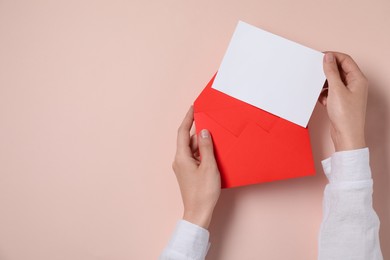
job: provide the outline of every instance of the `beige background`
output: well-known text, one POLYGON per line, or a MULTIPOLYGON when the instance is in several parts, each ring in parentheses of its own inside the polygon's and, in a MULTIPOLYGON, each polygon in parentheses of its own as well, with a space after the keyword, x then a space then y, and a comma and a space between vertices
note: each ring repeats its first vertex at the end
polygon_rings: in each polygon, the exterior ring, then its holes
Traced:
MULTIPOLYGON (((168 240, 176 222, 181 217, 182 207, 179 191, 171 166, 175 148, 176 130, 187 109, 217 69, 225 51, 236 24, 239 19, 319 50, 337 50, 351 54, 371 79, 367 124, 367 138, 371 151, 372 167, 375 180, 375 208, 380 216, 382 247, 385 259, 390 257, 390 170, 389 113, 390 91, 390 0, 331 0, 327 1, 307 0, 290 1, 286 0, 196 1, 175 0, 161 1, 88 1, 0 0, 0 260, 23 260, 156 259, 168 240)), ((233 189, 223 191, 211 226, 212 245, 208 259, 236 260, 257 259, 316 259, 318 230, 321 219, 321 201, 325 181, 319 161, 332 153, 332 146, 328 134, 328 121, 322 107, 317 106, 309 124, 318 176, 233 189)))

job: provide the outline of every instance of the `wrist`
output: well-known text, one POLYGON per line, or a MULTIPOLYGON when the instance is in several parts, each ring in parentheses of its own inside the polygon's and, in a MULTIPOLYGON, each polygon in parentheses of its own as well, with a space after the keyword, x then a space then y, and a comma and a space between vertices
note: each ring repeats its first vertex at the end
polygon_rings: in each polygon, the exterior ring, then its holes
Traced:
POLYGON ((199 212, 195 211, 185 210, 183 216, 183 220, 185 220, 192 223, 197 225, 203 228, 208 229, 210 223, 212 218, 212 211, 199 212))
POLYGON ((356 135, 358 136, 348 135, 342 135, 338 134, 336 135, 332 135, 332 138, 336 152, 344 151, 353 150, 364 148, 366 147, 366 144, 364 134, 356 135))

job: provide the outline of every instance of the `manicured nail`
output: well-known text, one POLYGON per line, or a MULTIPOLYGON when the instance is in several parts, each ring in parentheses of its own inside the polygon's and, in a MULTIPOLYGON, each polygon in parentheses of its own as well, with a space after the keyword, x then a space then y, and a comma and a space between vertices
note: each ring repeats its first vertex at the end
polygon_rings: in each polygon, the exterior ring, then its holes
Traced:
POLYGON ((200 134, 202 138, 209 138, 210 135, 208 130, 204 129, 203 129, 200 134))
POLYGON ((325 56, 325 61, 329 63, 334 61, 334 55, 331 53, 326 53, 325 56))

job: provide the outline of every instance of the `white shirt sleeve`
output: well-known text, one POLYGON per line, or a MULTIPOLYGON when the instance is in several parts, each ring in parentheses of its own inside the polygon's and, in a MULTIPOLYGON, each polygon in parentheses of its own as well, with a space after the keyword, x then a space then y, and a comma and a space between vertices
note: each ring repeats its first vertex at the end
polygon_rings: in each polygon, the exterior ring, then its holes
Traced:
POLYGON ((373 208, 372 203, 373 183, 369 163, 369 152, 368 148, 334 153, 331 157, 322 162, 325 173, 329 181, 324 191, 323 210, 323 219, 320 230, 319 239, 319 260, 347 260, 351 259, 356 260, 381 260, 383 257, 380 249, 379 236, 379 227, 380 223, 378 217, 373 208))
POLYGON ((164 250, 159 259, 162 260, 204 260, 209 248, 209 234, 208 230, 184 220, 180 220, 177 224, 174 232, 172 237, 167 246, 164 250))

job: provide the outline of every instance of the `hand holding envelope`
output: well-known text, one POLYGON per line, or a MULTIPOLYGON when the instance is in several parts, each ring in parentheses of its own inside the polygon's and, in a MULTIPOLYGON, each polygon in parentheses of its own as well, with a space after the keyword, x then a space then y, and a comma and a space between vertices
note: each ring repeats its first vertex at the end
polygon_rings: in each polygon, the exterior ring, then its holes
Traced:
POLYGON ((222 179, 222 187, 227 188, 304 176, 313 175, 315 170, 312 155, 308 130, 306 126, 323 85, 325 77, 322 71, 322 62, 323 54, 241 22, 237 27, 219 70, 194 103, 194 113, 196 128, 198 132, 203 129, 208 129, 213 137, 215 152, 222 179))

